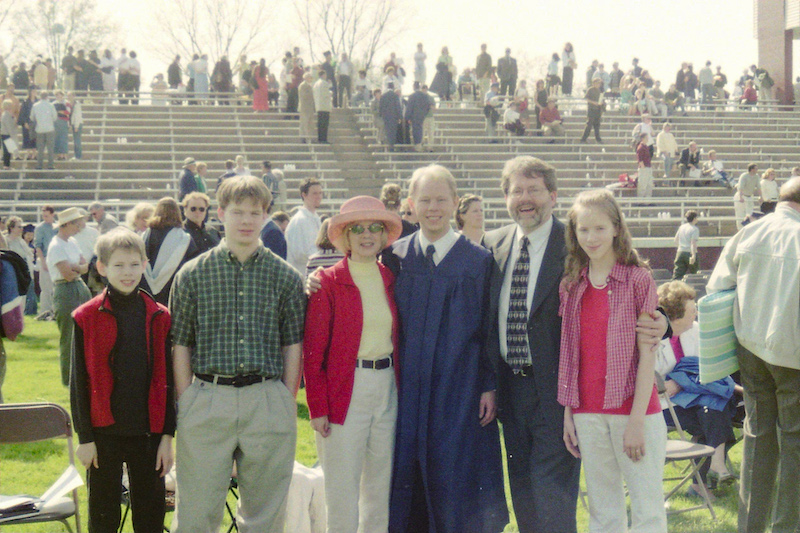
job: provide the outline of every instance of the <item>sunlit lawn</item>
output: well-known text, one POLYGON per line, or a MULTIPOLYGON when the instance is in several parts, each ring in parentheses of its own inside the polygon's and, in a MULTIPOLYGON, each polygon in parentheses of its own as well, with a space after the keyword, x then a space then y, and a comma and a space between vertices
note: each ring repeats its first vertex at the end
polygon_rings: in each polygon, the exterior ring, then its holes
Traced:
MULTIPOLYGON (((44 401, 57 403, 69 409, 69 391, 60 384, 58 357, 57 328, 54 322, 39 322, 27 319, 25 333, 13 343, 6 340, 5 345, 8 356, 8 370, 3 390, 6 402, 12 403, 21 402, 44 401)), ((0 492, 5 495, 24 493, 40 496, 64 469, 67 463, 66 441, 50 441, 42 443, 0 446, 0 492)), ((713 532, 728 533, 736 530, 737 495, 735 485, 718 492, 715 507, 717 522, 712 521, 708 512, 704 510, 669 516, 669 531, 690 533, 713 532)), ((311 466, 317 461, 313 433, 309 426, 305 395, 302 389, 298 397, 298 441, 296 457, 299 462, 311 466)), ((49 523, 29 526, 3 526, 2 531, 39 532, 48 533, 64 530, 61 524, 49 523)), ((579 502, 578 511, 579 531, 587 531, 588 514, 579 502)), ((84 487, 80 489, 82 525, 86 531, 86 492, 84 487)), ((677 496, 671 508, 680 508, 694 505, 697 501, 677 496)), ((741 444, 732 449, 731 458, 737 470, 741 459, 741 444)), ((511 532, 517 531, 512 512, 512 523, 504 531, 511 532)), ((124 531, 133 531, 130 520, 128 520, 124 531)), ((170 523, 172 514, 168 514, 166 524, 170 523)), ((506 495, 510 491, 506 483, 506 495)))

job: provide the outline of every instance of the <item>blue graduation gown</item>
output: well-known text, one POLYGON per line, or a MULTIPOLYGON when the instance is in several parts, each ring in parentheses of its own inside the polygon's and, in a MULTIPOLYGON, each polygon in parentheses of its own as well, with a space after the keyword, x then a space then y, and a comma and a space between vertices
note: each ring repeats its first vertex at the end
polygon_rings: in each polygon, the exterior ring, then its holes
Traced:
POLYGON ((419 245, 419 232, 396 242, 393 250, 402 267, 396 282, 395 296, 401 321, 399 406, 390 514, 390 532, 408 531, 409 517, 419 515, 411 503, 418 468, 424 488, 431 532, 500 532, 508 522, 508 510, 505 498, 498 428, 496 421, 481 428, 478 415, 481 393, 495 389, 495 375, 486 351, 492 320, 489 310, 490 277, 493 260, 490 253, 461 236, 438 266, 430 268, 419 245))

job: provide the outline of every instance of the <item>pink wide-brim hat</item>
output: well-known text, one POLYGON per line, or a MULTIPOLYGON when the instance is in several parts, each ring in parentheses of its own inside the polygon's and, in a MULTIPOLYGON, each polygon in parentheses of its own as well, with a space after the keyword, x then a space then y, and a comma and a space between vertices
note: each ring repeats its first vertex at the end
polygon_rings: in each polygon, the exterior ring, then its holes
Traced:
POLYGON ((361 221, 379 221, 385 224, 387 235, 387 246, 391 244, 398 239, 402 232, 402 221, 398 215, 387 210, 382 202, 376 198, 368 196, 357 196, 343 203, 338 214, 330 218, 327 234, 329 239, 334 246, 341 251, 346 251, 344 230, 350 224, 361 221))

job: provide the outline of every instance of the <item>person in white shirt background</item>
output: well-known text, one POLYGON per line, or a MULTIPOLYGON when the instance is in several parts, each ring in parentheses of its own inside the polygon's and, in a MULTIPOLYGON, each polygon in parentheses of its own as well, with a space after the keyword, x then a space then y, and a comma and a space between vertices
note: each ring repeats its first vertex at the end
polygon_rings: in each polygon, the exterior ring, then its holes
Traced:
POLYGON ((309 256, 318 251, 315 243, 322 222, 316 211, 321 205, 323 198, 322 182, 315 178, 305 178, 301 183, 299 189, 303 204, 291 219, 285 233, 287 244, 287 261, 304 277, 309 256))
POLYGON ((775 179, 776 175, 774 168, 769 168, 762 174, 762 178, 760 182, 761 202, 761 211, 765 214, 773 212, 777 204, 779 198, 778 189, 778 185, 775 179))

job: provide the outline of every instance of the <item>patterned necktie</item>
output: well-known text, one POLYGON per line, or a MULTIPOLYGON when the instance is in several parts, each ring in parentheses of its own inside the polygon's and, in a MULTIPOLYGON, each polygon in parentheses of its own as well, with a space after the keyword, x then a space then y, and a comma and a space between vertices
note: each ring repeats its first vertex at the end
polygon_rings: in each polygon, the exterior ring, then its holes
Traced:
POLYGON ((518 370, 524 365, 529 364, 529 354, 527 332, 528 311, 527 306, 527 295, 530 265, 528 247, 529 241, 527 237, 523 237, 520 242, 520 252, 512 273, 507 321, 506 339, 507 343, 507 362, 513 370, 518 370))
POLYGON ((429 244, 426 248, 425 256, 426 262, 429 268, 432 269, 436 266, 433 258, 435 251, 435 247, 433 244, 429 244))

